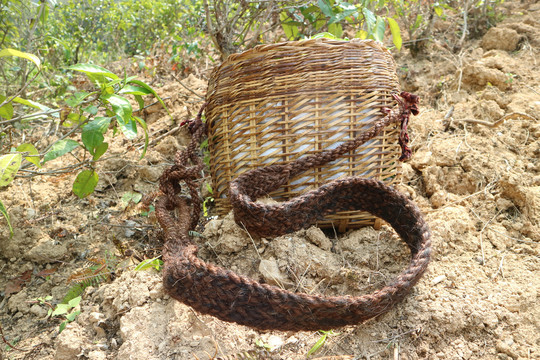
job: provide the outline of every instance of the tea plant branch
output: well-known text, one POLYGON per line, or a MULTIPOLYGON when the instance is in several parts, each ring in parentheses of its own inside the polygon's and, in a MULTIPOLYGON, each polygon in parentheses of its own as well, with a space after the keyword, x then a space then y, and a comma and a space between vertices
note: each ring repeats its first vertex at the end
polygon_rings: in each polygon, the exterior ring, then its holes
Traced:
MULTIPOLYGON (((37 113, 27 114, 16 117, 9 120, 0 121, 0 125, 12 123, 22 120, 39 116, 47 115, 51 115, 62 111, 61 107, 60 109, 52 109, 45 111, 44 111, 37 113)), ((98 99, 99 99, 99 94, 97 94, 96 97, 86 100, 81 103, 83 105, 93 102, 98 99)), ((14 98, 19 95, 15 95, 10 101, 14 99, 14 98)), ((154 104, 149 105, 150 106, 154 104)))
POLYGON ((61 168, 49 171, 42 172, 40 171, 30 170, 21 168, 18 172, 24 172, 30 175, 21 175, 17 174, 15 178, 31 178, 37 176, 49 176, 63 174, 70 173, 85 167, 86 166, 91 164, 91 160, 86 160, 79 163, 71 165, 61 168))
POLYGON ((187 90, 191 92, 191 93, 195 95, 199 98, 203 100, 205 100, 205 97, 198 94, 195 91, 183 84, 181 80, 174 74, 172 74, 173 78, 183 87, 187 90))
MULTIPOLYGON (((259 22, 257 29, 255 33, 252 37, 248 44, 247 43, 246 48, 250 48, 254 46, 256 44, 261 33, 262 28, 264 23, 267 23, 271 16, 273 8, 273 2, 269 2, 266 9, 264 17, 259 22)), ((252 27, 248 25, 245 29, 246 33, 252 27)))
POLYGON ((458 48, 462 48, 466 35, 468 31, 467 26, 468 28, 467 19, 468 21, 469 4, 469 0, 466 0, 464 5, 463 14, 463 23, 462 34, 458 43, 458 48))
MULTIPOLYGON (((183 126, 184 125, 183 123, 179 123, 179 124, 171 129, 165 133, 160 135, 152 140, 148 145, 149 147, 154 145, 160 141, 167 136, 176 134, 183 126)), ((140 142, 136 145, 138 146, 138 150, 140 150, 145 147, 143 146, 145 145, 141 142, 140 142)))
MULTIPOLYGON (((161 103, 158 101, 156 101, 152 103, 143 107, 143 108, 136 110, 133 111, 133 113, 138 113, 150 107, 161 103)), ((162 98, 162 100, 167 100, 172 98, 170 97, 164 97, 166 98, 162 98)))
POLYGON ((52 143, 48 146, 46 148, 41 155, 45 155, 52 146, 57 142, 63 140, 68 137, 79 129, 88 122, 91 118, 91 116, 86 119, 78 124, 72 129, 62 136, 56 141, 52 143))
POLYGON ((59 112, 63 109, 51 109, 53 110, 49 110, 37 113, 29 114, 22 115, 15 118, 13 118, 9 120, 0 121, 0 125, 8 124, 34 117, 46 115, 51 115, 59 112))

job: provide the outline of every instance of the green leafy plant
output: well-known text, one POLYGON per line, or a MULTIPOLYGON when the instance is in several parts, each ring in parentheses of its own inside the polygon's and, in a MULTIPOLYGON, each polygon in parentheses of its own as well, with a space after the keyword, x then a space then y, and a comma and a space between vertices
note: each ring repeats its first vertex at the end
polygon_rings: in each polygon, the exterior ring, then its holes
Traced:
MULTIPOLYGON (((363 1, 356 3, 338 0, 318 0, 316 6, 310 2, 288 8, 280 13, 281 24, 288 39, 293 40, 309 37, 318 37, 323 36, 338 39, 342 38, 344 34, 344 28, 348 27, 355 30, 355 37, 363 39, 372 39, 383 41, 387 25, 391 32, 393 42, 397 49, 401 48, 402 40, 399 25, 392 17, 385 17, 377 15, 370 7, 370 1, 363 1)), ((376 7, 382 7, 379 2, 376 7)))
POLYGON ((329 335, 330 336, 339 335, 339 333, 334 333, 333 330, 327 331, 320 330, 319 332, 321 335, 317 342, 310 349, 306 355, 306 357, 309 357, 319 350, 325 343, 329 335))
POLYGON ((67 303, 71 300, 81 295, 88 286, 97 286, 105 282, 108 282, 112 280, 112 276, 116 270, 119 263, 117 257, 111 254, 107 254, 106 256, 93 258, 88 259, 86 266, 82 269, 71 274, 67 280, 67 284, 74 283, 63 298, 62 303, 67 303))
POLYGON ((137 271, 145 270, 153 268, 158 271, 160 271, 163 265, 163 261, 158 257, 157 257, 150 259, 146 259, 141 262, 136 266, 134 270, 137 271))
POLYGON ((68 323, 74 321, 81 312, 80 310, 74 310, 79 304, 81 300, 80 295, 70 300, 66 303, 62 303, 57 305, 55 309, 49 309, 48 316, 53 317, 60 317, 65 320, 60 324, 59 329, 59 334, 63 331, 68 323))
POLYGON ((209 215, 209 210, 210 206, 214 203, 214 199, 212 195, 213 195, 213 190, 210 184, 206 182, 206 186, 208 191, 210 195, 205 198, 203 202, 203 213, 205 217, 208 217, 209 215))
MULTIPOLYGON (((31 156, 24 156, 27 160, 35 163, 37 159, 33 156, 37 155, 37 150, 30 144, 23 144, 16 150, 21 153, 16 153, 0 155, 0 188, 7 186, 13 181, 21 165, 23 152, 31 156)), ((0 124, 5 123, 10 123, 13 119, 14 111, 13 102, 37 107, 37 103, 32 102, 21 98, 19 96, 29 84, 25 83, 15 94, 11 96, 0 94, 0 120, 4 119, 0 124)), ((38 73, 41 65, 39 58, 35 55, 10 48, 0 50, 0 58, 7 57, 17 57, 34 63, 38 73)), ((13 230, 8 212, 0 199, 0 212, 6 220, 10 231, 10 236, 13 236, 13 230)))
POLYGON ((82 149, 85 159, 77 166, 85 168, 78 173, 72 187, 73 193, 82 199, 93 192, 99 180, 99 176, 95 165, 106 152, 109 145, 105 138, 107 131, 112 128, 114 134, 121 132, 127 138, 131 140, 136 139, 138 128, 143 129, 145 141, 141 157, 145 155, 149 140, 147 126, 144 120, 136 115, 127 96, 133 96, 142 110, 144 106, 143 96, 153 96, 167 109, 162 100, 150 86, 134 77, 120 77, 106 69, 92 64, 75 64, 68 69, 85 74, 95 88, 92 92, 80 91, 76 92, 66 99, 66 106, 61 109, 59 119, 63 127, 71 129, 57 141, 49 146, 45 151, 41 162, 37 159, 38 150, 31 144, 24 144, 19 146, 9 169, 9 176, 13 177, 17 172, 21 153, 25 153, 28 161, 39 168, 44 164, 59 157, 82 149), (77 131, 81 133, 79 142, 67 137, 77 131))
POLYGON ((272 348, 269 344, 265 343, 264 342, 264 341, 260 339, 256 339, 255 343, 256 345, 257 346, 266 350, 271 351, 272 349, 272 348))

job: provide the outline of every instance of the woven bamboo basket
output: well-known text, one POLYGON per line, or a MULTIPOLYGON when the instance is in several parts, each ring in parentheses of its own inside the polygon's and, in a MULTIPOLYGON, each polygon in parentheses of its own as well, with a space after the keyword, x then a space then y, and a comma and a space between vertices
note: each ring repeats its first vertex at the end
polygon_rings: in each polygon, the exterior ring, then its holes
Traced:
MULTIPOLYGON (((207 94, 206 120, 209 132, 210 171, 213 183, 213 190, 218 213, 224 216, 230 209, 227 195, 229 182, 247 170, 278 163, 287 163, 305 155, 335 148, 383 117, 380 108, 395 105, 391 94, 399 91, 395 62, 390 53, 377 42, 369 40, 340 41, 324 39, 309 40, 258 46, 244 53, 232 55, 212 73, 207 94)), ((348 176, 358 176, 378 179, 388 184, 397 182, 400 178, 398 129, 386 129, 382 134, 361 146, 353 153, 327 165, 303 173, 269 196, 279 201, 287 200, 332 180, 348 176)), ((340 231, 370 225, 380 227, 380 221, 368 213, 354 211, 337 213, 317 224, 323 227, 334 227, 340 231)))

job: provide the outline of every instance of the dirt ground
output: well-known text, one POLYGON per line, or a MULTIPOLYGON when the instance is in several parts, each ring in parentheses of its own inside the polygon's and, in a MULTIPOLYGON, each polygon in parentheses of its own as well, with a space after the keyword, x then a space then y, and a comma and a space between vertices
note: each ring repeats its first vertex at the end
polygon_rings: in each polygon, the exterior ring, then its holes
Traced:
MULTIPOLYGON (((481 38, 468 42, 460 54, 447 50, 442 42, 434 41, 428 55, 412 58, 407 50, 395 54, 402 88, 421 96, 421 114, 410 121, 413 159, 403 165, 403 179, 397 187, 420 206, 433 232, 433 257, 428 270, 411 294, 391 311, 363 324, 335 330, 311 358, 338 359, 540 359, 540 44, 540 4, 509 2, 504 6, 511 15, 481 38)), ((257 331, 200 314, 172 299, 163 290, 160 273, 156 270, 132 271, 140 259, 158 256, 162 245, 154 215, 143 216, 137 207, 124 201, 132 193, 146 194, 157 189, 157 180, 164 169, 172 163, 175 152, 190 140, 184 129, 167 134, 151 146, 146 157, 139 162, 139 151, 120 137, 111 140, 112 157, 100 163, 101 178, 96 193, 81 201, 70 192, 74 174, 51 177, 18 178, 8 187, 0 190, 0 196, 11 216, 15 233, 11 240, 5 221, 0 219, 0 322, 5 338, 26 352, 0 345, 0 359, 134 359, 181 359, 238 358, 302 359, 323 335, 318 332, 257 331), (59 334, 60 317, 47 318, 48 304, 58 304, 74 284, 67 281, 97 259, 105 259, 113 274, 86 289, 78 306, 81 314, 59 334), (122 246, 130 250, 121 255, 122 246)), ((259 264, 265 264, 287 289, 309 292, 358 295, 373 292, 402 271, 408 262, 408 250, 390 228, 353 230, 336 236, 314 227, 274 239, 252 239, 228 217, 210 220, 196 239, 204 259, 260 280, 271 277, 259 264)), ((182 80, 183 86, 173 79, 155 84, 177 122, 196 114, 206 89, 205 70, 182 80)), ((145 112, 153 140, 178 126, 156 105, 145 112)), ((69 160, 66 156, 46 164, 47 171, 69 160)), ((41 141, 50 142, 57 138, 49 137, 41 141)))

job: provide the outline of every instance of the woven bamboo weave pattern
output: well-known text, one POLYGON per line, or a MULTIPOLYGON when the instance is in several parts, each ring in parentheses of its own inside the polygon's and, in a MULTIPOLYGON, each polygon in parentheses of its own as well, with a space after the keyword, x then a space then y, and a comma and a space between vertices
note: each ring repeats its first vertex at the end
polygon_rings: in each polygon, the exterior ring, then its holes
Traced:
MULTIPOLYGON (((231 55, 211 76, 207 98, 208 103, 206 114, 209 134, 210 168, 218 211, 222 215, 230 211, 230 203, 226 197, 230 182, 247 171, 272 164, 287 164, 303 156, 334 148, 369 128, 383 117, 381 109, 395 104, 392 94, 399 92, 395 63, 390 53, 374 41, 339 41, 324 39, 302 41, 260 46, 241 54, 231 55)), ((336 179, 352 176, 376 179, 392 185, 399 178, 399 147, 397 143, 399 131, 387 129, 355 151, 328 165, 315 168, 297 176, 269 195, 279 201, 284 201, 336 179)), ((374 217, 362 211, 346 211, 329 216, 317 224, 324 226, 333 225, 341 229, 374 224, 374 217)))

